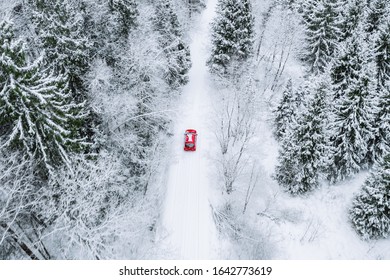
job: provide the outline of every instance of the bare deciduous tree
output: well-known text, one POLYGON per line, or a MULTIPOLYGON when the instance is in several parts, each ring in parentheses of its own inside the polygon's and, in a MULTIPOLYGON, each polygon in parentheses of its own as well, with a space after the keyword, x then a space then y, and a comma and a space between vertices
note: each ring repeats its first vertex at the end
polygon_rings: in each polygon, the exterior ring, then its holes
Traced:
POLYGON ((245 153, 247 145, 254 133, 254 110, 256 102, 256 94, 254 85, 254 81, 251 75, 247 76, 237 75, 232 80, 222 79, 219 86, 223 87, 219 99, 221 103, 216 113, 217 119, 215 134, 219 144, 221 153, 218 160, 220 172, 223 176, 225 190, 229 195, 234 189, 234 183, 242 171, 248 158, 245 153))

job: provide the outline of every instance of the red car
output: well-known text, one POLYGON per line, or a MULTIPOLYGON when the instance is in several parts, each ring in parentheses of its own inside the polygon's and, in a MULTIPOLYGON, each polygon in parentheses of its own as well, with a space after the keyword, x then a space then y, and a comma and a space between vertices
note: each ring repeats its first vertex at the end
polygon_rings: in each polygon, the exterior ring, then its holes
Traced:
POLYGON ((185 132, 185 138, 184 151, 196 151, 196 146, 197 134, 196 130, 192 129, 187 129, 185 132))

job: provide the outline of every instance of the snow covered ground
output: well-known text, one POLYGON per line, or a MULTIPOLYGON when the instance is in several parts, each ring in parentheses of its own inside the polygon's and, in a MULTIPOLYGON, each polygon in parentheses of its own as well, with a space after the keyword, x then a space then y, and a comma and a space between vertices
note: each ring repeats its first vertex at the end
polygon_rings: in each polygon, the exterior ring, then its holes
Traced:
POLYGON ((210 117, 211 112, 209 80, 206 62, 208 54, 206 45, 210 42, 209 35, 210 22, 214 14, 216 0, 211 0, 199 19, 199 26, 191 33, 191 55, 193 59, 193 64, 189 74, 189 83, 184 89, 179 105, 171 149, 170 167, 168 168, 166 194, 161 223, 157 231, 157 237, 167 258, 182 259, 213 259, 218 258, 218 240, 214 223, 212 217, 209 199, 209 168, 210 164, 208 154, 214 135, 207 121, 210 117), (184 143, 184 133, 186 129, 196 129, 198 134, 197 152, 187 152, 183 151, 184 143))

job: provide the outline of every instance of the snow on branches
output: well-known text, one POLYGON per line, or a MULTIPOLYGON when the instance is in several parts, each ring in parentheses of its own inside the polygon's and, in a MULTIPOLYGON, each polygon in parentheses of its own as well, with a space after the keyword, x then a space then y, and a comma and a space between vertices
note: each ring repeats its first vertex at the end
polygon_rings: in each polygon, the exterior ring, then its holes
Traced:
POLYGON ((82 149, 83 139, 78 138, 78 128, 82 119, 82 104, 77 104, 72 101, 67 90, 67 81, 63 76, 55 75, 50 70, 42 68, 42 58, 30 63, 26 53, 25 44, 20 40, 14 38, 11 22, 3 21, 0 25, 0 122, 1 128, 1 147, 20 150, 24 152, 26 156, 33 158, 42 163, 44 168, 49 172, 53 167, 64 163, 69 164, 69 153, 82 149))
POLYGON ((231 62, 235 60, 245 60, 253 53, 254 19, 252 12, 252 7, 250 1, 224 0, 219 0, 217 7, 217 16, 212 24, 212 45, 211 56, 209 59, 208 64, 212 72, 224 73, 231 62))

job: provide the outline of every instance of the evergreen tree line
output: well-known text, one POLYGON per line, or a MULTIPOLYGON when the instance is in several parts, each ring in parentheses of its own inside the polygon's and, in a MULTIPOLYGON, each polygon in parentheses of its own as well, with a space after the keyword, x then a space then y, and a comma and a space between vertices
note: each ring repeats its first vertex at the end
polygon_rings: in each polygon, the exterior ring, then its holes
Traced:
POLYGON ((175 97, 188 79, 187 74, 191 66, 189 49, 173 3, 169 0, 159 0, 152 4, 141 4, 134 0, 63 1, 57 0, 26 0, 16 6, 0 23, 0 182, 0 258, 26 258, 39 259, 62 258, 105 258, 110 251, 109 244, 117 237, 109 235, 110 223, 123 213, 125 205, 134 205, 135 196, 141 199, 146 194, 151 174, 153 158, 161 135, 169 133, 169 115, 157 115, 156 111, 163 111, 169 108, 169 98, 175 97), (69 249, 63 250, 50 243, 55 241, 69 249), (49 241, 43 237, 57 235, 58 240, 49 241), (123 112, 112 107, 118 104, 123 105, 123 112), (143 39, 151 41, 150 46, 143 45, 143 39), (141 49, 145 59, 139 59, 141 49), (71 248, 79 248, 78 254, 71 248))
POLYGON ((387 0, 359 1, 320 0, 322 1, 304 1, 296 7, 302 17, 302 24, 305 29, 305 48, 302 54, 302 60, 307 66, 306 82, 298 88, 294 88, 293 81, 289 81, 285 89, 281 100, 275 112, 275 136, 280 142, 279 164, 276 168, 275 178, 290 194, 301 195, 319 187, 323 179, 333 184, 351 178, 362 170, 369 170, 374 166, 374 171, 364 185, 361 193, 355 198, 351 212, 351 221, 358 233, 365 238, 387 237, 390 233, 390 192, 389 177, 390 129, 390 6, 387 0))

